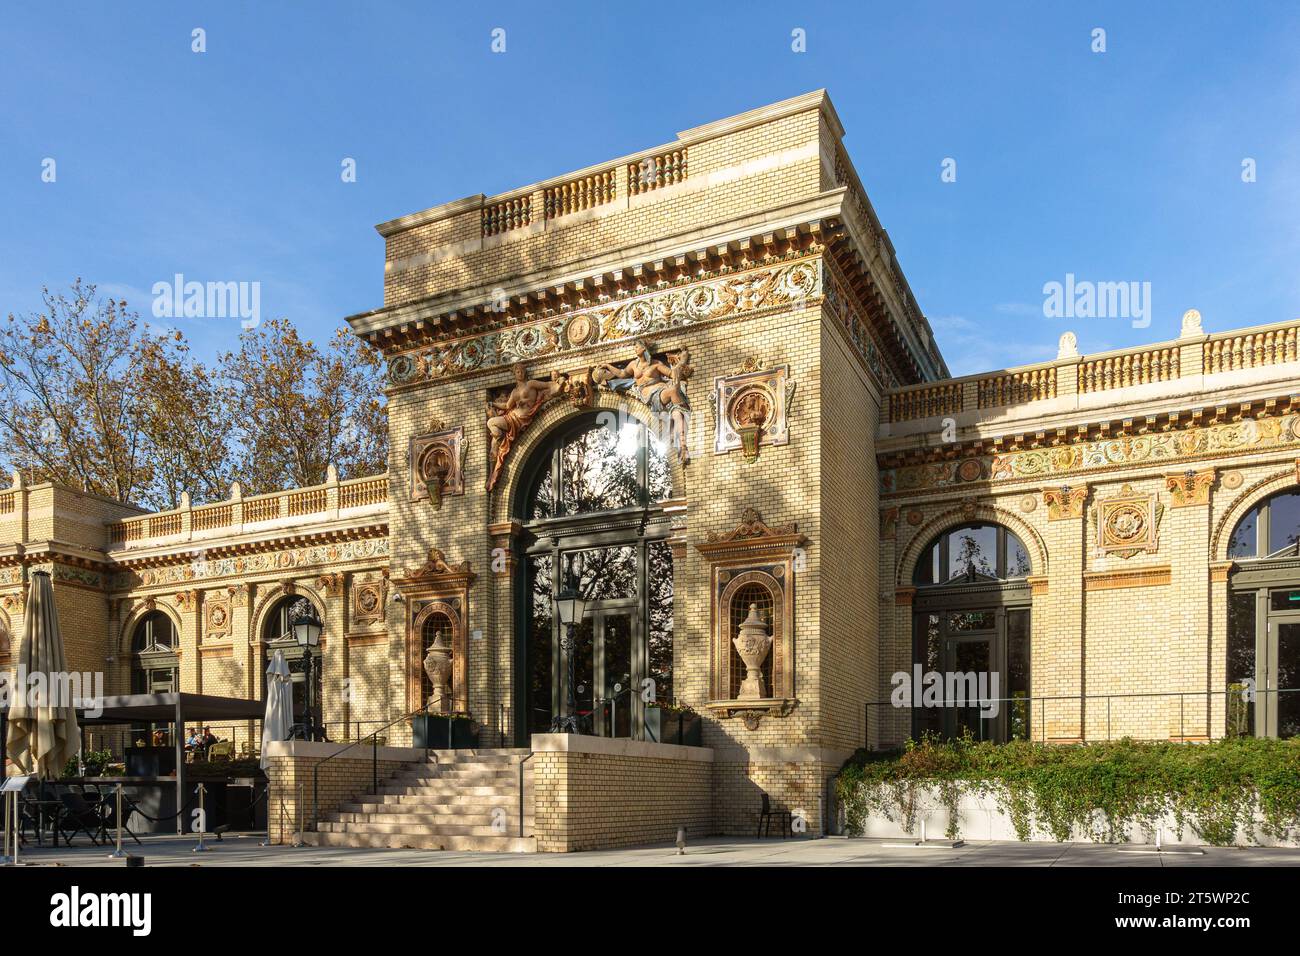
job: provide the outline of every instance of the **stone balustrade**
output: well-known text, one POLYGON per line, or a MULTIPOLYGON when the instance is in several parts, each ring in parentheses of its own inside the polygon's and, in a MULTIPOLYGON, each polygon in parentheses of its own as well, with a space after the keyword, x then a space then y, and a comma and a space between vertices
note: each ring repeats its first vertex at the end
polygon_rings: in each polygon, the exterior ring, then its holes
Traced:
POLYGON ((107 527, 109 550, 118 550, 193 539, 194 535, 209 536, 238 533, 256 526, 287 519, 330 520, 366 509, 379 510, 388 504, 388 476, 380 475, 342 481, 332 478, 323 485, 244 498, 238 494, 237 485, 231 500, 192 508, 185 501, 179 509, 109 522, 107 527))
POLYGON ((970 411, 1014 407, 1070 395, 1089 395, 1116 390, 1278 365, 1300 360, 1300 322, 1293 321, 1209 335, 1199 332, 1199 325, 1192 326, 1179 340, 1091 355, 1063 355, 1054 361, 995 372, 919 384, 888 391, 882 420, 885 425, 970 411))

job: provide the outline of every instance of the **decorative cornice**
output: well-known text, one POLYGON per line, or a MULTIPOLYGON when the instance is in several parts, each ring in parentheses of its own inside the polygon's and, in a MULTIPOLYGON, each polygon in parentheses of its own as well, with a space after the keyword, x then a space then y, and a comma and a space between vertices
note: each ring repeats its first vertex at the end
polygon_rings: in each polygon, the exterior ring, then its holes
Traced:
POLYGON ((504 313, 489 312, 490 323, 470 334, 417 343, 414 349, 389 356, 388 375, 391 388, 396 389, 503 369, 515 363, 580 352, 594 346, 634 339, 668 330, 790 306, 794 302, 820 303, 823 290, 822 248, 813 235, 787 242, 788 250, 781 254, 747 248, 736 254, 737 267, 724 263, 707 273, 683 258, 680 275, 643 287, 641 275, 631 273, 619 279, 625 299, 593 289, 584 294, 556 290, 556 294, 570 299, 539 310, 542 317, 513 318, 508 308, 504 313))
POLYGON ((1171 567, 1162 566, 1110 571, 1084 572, 1084 591, 1166 586, 1171 583, 1171 567))

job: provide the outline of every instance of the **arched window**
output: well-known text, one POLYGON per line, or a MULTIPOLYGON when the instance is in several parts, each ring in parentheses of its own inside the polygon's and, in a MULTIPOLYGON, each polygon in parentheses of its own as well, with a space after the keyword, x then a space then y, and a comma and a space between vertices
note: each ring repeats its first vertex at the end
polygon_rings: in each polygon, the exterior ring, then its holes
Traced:
POLYGON ((1262 736, 1291 737, 1300 735, 1300 489, 1291 488, 1270 496, 1254 506, 1238 521, 1229 539, 1228 555, 1237 562, 1230 581, 1227 641, 1226 733, 1232 736, 1262 736))
POLYGON ((172 621, 164 612, 155 610, 148 613, 138 621, 132 633, 132 692, 137 694, 173 692, 179 689, 177 677, 179 662, 177 637, 172 621))
POLYGON ((917 588, 913 606, 913 663, 920 666, 923 675, 937 674, 943 691, 942 703, 936 707, 917 700, 918 687, 913 686, 913 735, 961 736, 967 733, 980 740, 1029 739, 1031 731, 1030 636, 1032 593, 1027 578, 1033 573, 1029 553, 1022 540, 1004 526, 991 523, 969 523, 944 532, 927 544, 914 570, 913 581, 917 588))
POLYGON ((914 571, 914 583, 918 586, 985 583, 1003 580, 1025 578, 1033 572, 1027 549, 1016 535, 1000 525, 973 523, 949 531, 936 538, 923 553, 914 571))
POLYGON ((313 705, 319 718, 322 698, 323 646, 313 649, 312 673, 314 686, 310 694, 306 683, 307 667, 306 651, 298 645, 294 636, 293 625, 299 616, 308 611, 314 611, 317 617, 323 619, 320 611, 310 599, 301 595, 287 594, 276 600, 264 619, 260 634, 265 656, 258 674, 264 700, 266 693, 266 669, 277 650, 282 652, 290 670, 293 695, 293 722, 305 726, 313 705))
POLYGON ((1297 556, 1297 545, 1300 540, 1300 491, 1290 490, 1274 495, 1257 504, 1238 522, 1229 540, 1228 556, 1237 559, 1297 556))
POLYGON ((521 521, 518 597, 524 685, 516 725, 525 733, 545 732, 567 704, 567 668, 554 609, 555 597, 572 587, 587 601, 584 620, 575 627, 574 690, 579 718, 589 733, 642 737, 647 702, 672 702, 673 558, 667 539, 672 529, 662 503, 673 495, 666 445, 641 422, 609 411, 586 414, 559 427, 526 463, 515 513, 521 521))

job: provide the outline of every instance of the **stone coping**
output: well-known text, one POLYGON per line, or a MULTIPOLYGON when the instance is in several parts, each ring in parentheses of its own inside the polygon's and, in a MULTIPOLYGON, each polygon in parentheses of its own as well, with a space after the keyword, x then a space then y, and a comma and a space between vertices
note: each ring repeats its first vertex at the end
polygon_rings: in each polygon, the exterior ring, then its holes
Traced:
MULTIPOLYGON (((263 753, 269 757, 297 757, 323 759, 345 750, 350 751, 339 759, 370 759, 374 751, 371 746, 352 742, 323 742, 291 740, 269 742, 263 753)), ((377 755, 379 760, 407 762, 422 761, 427 752, 422 748, 389 746, 380 746, 377 755)))
POLYGON ((531 749, 536 753, 579 753, 712 763, 714 759, 714 751, 710 748, 648 742, 626 739, 574 734, 534 734, 531 738, 531 749))

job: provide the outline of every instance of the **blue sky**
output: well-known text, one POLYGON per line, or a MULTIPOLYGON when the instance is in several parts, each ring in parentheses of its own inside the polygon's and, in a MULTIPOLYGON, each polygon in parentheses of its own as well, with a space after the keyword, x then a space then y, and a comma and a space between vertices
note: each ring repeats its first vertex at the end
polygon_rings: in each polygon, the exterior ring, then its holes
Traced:
MULTIPOLYGON (((324 336, 347 315, 381 305, 383 250, 374 223, 471 194, 497 192, 673 139, 676 131, 825 86, 847 129, 846 144, 954 373, 1050 359, 1061 331, 1074 329, 1084 352, 1176 337, 1183 310, 1199 307, 1209 331, 1296 318, 1300 308, 1300 3, 775 3, 670 5, 625 3, 233 2, 38 3, 10 0, 0 10, 0 313, 34 309, 41 285, 64 286, 78 274, 149 313, 152 284, 182 272, 188 279, 261 282, 263 317, 285 315, 315 336, 324 336), (1043 285, 1071 274, 1087 280, 1151 282, 1152 325, 1135 329, 1127 319, 1051 319, 1043 317, 1043 285), (491 30, 506 29, 506 53, 491 53, 491 30), (339 179, 344 157, 357 161, 357 183, 339 179), (791 52, 791 30, 806 30, 807 53, 791 52), (206 30, 207 53, 191 52, 193 28, 206 30), (957 182, 941 182, 943 159, 956 159, 957 182), (1106 30, 1106 53, 1090 51, 1095 27, 1106 30), (1241 182, 1244 158, 1256 160, 1257 182, 1241 182), (41 182, 45 158, 56 159, 57 181, 41 182)), ((232 320, 192 319, 177 322, 205 357, 230 345, 239 329, 232 320)))

